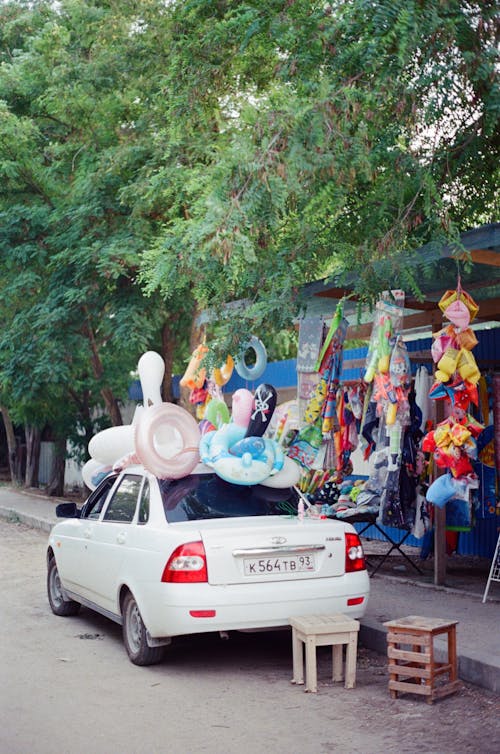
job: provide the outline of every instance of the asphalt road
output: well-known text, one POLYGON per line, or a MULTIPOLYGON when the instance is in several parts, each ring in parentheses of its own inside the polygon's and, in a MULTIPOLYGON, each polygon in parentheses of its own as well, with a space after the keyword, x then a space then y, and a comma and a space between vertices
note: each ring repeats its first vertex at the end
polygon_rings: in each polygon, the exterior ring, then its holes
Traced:
POLYGON ((500 736, 500 701, 495 694, 467 684, 455 695, 429 706, 422 699, 405 696, 392 701, 387 690, 386 659, 361 647, 358 652, 356 689, 348 690, 330 681, 330 650, 318 649, 319 694, 313 696, 290 684, 292 664, 290 635, 286 632, 233 635, 227 641, 214 634, 175 640, 162 665, 139 669, 128 661, 118 626, 83 608, 77 618, 58 618, 50 612, 45 593, 45 534, 22 525, 0 521, 0 558, 2 578, 0 585, 1 682, 0 687, 0 754, 192 754, 230 752, 261 754, 382 754, 463 754, 480 750, 483 754, 497 753, 500 736))

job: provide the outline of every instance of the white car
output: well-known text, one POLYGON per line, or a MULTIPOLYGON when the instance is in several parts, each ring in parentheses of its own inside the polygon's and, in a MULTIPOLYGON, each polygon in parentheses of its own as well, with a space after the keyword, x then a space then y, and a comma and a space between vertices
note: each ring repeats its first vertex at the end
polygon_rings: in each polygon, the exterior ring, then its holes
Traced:
POLYGON ((131 662, 142 666, 161 661, 165 646, 177 635, 288 626, 290 616, 343 613, 357 619, 365 613, 369 591, 369 580, 359 536, 348 522, 298 516, 298 496, 293 489, 274 489, 263 486, 243 486, 227 483, 213 473, 194 473, 180 480, 161 481, 139 466, 132 466, 117 474, 107 475, 79 511, 74 503, 59 504, 56 515, 66 518, 52 528, 47 549, 47 585, 49 602, 55 615, 76 615, 82 604, 123 625, 124 643, 131 662))

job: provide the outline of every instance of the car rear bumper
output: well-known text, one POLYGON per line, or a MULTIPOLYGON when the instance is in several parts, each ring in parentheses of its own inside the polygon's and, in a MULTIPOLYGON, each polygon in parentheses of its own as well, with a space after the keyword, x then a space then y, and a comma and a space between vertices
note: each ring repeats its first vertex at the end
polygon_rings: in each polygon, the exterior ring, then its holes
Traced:
POLYGON ((360 618, 365 612, 369 595, 369 579, 366 570, 344 576, 305 582, 297 581, 280 582, 278 587, 277 583, 258 583, 223 586, 212 586, 205 584, 155 584, 142 601, 136 593, 144 621, 151 636, 155 638, 205 632, 279 627, 289 625, 290 617, 302 615, 342 613, 352 618, 360 618), (359 604, 349 604, 349 600, 363 598, 359 604), (141 604, 149 606, 147 610, 141 604))

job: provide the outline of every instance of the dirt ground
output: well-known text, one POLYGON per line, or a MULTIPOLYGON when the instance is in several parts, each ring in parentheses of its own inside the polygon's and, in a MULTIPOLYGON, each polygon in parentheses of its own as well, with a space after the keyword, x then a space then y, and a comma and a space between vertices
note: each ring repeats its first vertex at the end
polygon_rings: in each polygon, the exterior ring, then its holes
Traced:
POLYGON ((309 694, 291 683, 291 639, 288 631, 245 634, 235 633, 225 642, 216 633, 175 639, 161 665, 139 669, 127 660, 119 626, 85 609, 75 618, 57 618, 49 610, 45 592, 45 534, 22 525, 0 521, 0 558, 4 575, 0 583, 3 682, 0 686, 0 754, 55 754, 59 752, 106 754, 140 754, 148 751, 169 754, 216 754, 237 751, 259 754, 472 754, 497 754, 500 735, 500 700, 498 695, 465 683, 457 693, 430 706, 423 699, 406 694, 393 701, 387 691, 387 658, 362 647, 358 648, 356 689, 348 690, 331 681, 331 651, 325 647, 318 649, 318 694, 309 694))

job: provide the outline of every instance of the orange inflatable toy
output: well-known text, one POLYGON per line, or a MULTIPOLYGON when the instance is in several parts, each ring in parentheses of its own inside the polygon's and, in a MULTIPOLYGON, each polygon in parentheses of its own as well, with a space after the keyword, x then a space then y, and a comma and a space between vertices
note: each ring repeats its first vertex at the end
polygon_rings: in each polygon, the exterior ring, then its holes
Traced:
POLYGON ((193 390, 202 388, 205 382, 206 376, 206 370, 201 365, 204 358, 209 349, 206 345, 199 344, 193 353, 187 368, 183 376, 180 381, 180 386, 189 388, 193 390))

